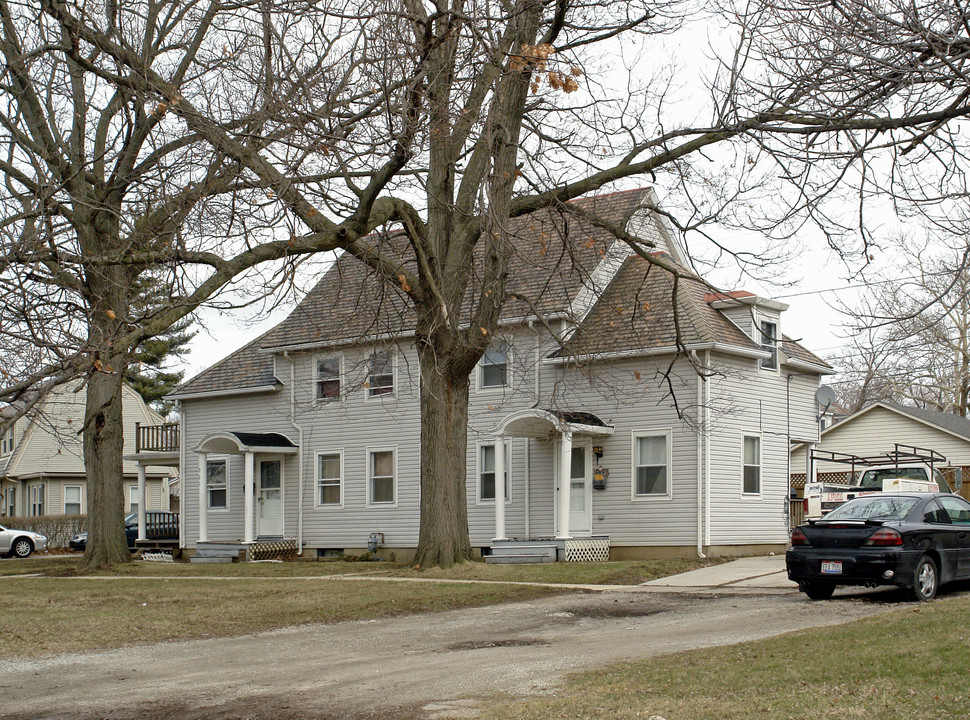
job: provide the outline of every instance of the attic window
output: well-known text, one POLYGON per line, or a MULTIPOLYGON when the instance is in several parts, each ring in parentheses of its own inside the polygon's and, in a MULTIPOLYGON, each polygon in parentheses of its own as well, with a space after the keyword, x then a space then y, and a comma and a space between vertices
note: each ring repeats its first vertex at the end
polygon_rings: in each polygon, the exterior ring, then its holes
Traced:
POLYGON ((760 323, 760 331, 761 337, 760 342, 762 349, 770 353, 769 357, 762 359, 761 364, 761 368, 772 369, 778 369, 778 328, 777 323, 769 321, 763 320, 760 323))

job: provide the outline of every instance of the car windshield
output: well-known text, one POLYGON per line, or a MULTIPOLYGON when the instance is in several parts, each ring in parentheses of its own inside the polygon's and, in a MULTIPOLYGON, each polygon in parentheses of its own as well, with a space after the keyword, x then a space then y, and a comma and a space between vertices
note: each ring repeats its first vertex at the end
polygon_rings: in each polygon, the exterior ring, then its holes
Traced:
POLYGON ((886 468, 888 469, 870 470, 865 472, 862 477, 860 484, 861 487, 872 488, 882 488, 884 480, 897 478, 924 481, 927 479, 926 471, 922 468, 886 468))
POLYGON ((919 501, 919 498, 881 495, 875 495, 856 499, 848 502, 833 510, 824 516, 824 520, 865 520, 902 521, 919 501))

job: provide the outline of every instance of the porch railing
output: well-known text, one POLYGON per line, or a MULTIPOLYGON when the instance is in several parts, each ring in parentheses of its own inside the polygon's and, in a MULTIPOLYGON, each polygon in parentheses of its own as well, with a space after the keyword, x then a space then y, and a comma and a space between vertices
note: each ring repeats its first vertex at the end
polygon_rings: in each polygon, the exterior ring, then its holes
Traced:
POLYGON ((177 452, 180 447, 179 423, 169 423, 158 425, 143 426, 139 423, 135 423, 135 449, 136 453, 144 451, 168 451, 177 452))

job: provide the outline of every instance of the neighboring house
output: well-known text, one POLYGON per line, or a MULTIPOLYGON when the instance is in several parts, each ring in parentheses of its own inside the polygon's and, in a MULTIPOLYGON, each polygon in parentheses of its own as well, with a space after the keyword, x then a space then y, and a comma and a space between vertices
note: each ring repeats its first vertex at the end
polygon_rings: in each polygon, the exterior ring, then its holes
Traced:
MULTIPOLYGON (((812 448, 860 456, 872 456, 892 451, 896 443, 934 450, 947 458, 947 468, 970 468, 970 420, 956 415, 880 401, 866 407, 838 421, 823 430, 816 445, 799 445, 793 448, 791 462, 793 474, 793 484, 800 488, 803 484, 807 465, 806 452, 812 448)), ((814 470, 820 474, 844 474, 852 469, 844 465, 820 462, 814 470)), ((838 480, 850 478, 833 477, 838 480)))
MULTIPOLYGON (((79 432, 82 426, 85 403, 85 386, 80 383, 71 383, 54 389, 24 417, 20 418, 0 440, 0 496, 3 502, 1 516, 71 515, 87 513, 88 493, 83 458, 83 446, 79 432)), ((124 437, 126 451, 134 451, 136 423, 155 426, 162 422, 161 417, 147 406, 139 394, 128 386, 123 386, 124 437)), ((168 480, 175 474, 170 468, 148 467, 146 471, 147 509, 168 509, 168 480)), ((125 512, 135 512, 138 508, 138 470, 135 462, 127 459, 124 464, 125 512)), ((0 410, 7 418, 14 413, 8 405, 0 410)))
MULTIPOLYGON (((488 555, 496 539, 596 538, 614 558, 694 552, 739 552, 784 545, 788 538, 789 442, 818 440, 815 393, 829 365, 783 335, 785 305, 746 293, 714 294, 694 276, 681 280, 675 304, 673 274, 632 253, 629 246, 575 214, 548 211, 511 221, 517 253, 508 287, 514 295, 503 310, 497 337, 472 377, 467 448, 468 522, 472 546, 488 555)), ((205 543, 279 541, 318 555, 361 551, 371 539, 400 560, 410 557, 418 542, 420 425, 417 358, 411 312, 402 294, 381 285, 359 261, 344 253, 283 323, 187 382, 172 395, 181 405, 183 545, 192 549, 205 543)), ((649 207, 657 202, 652 191, 637 190, 574 201, 573 207, 602 217, 655 244, 657 258, 683 270, 688 261, 674 233, 649 207)), ((401 250, 402 263, 410 261, 399 235, 372 239, 401 250)))

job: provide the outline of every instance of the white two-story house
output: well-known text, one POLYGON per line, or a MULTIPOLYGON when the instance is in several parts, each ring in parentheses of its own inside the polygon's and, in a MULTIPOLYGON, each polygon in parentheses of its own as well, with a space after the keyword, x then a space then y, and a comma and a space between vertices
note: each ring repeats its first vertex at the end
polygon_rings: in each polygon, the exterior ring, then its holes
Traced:
MULTIPOLYGON (((508 285, 513 297, 504 308, 498 336, 476 370, 470 399, 466 486, 471 544, 486 556, 501 539, 597 539, 613 558, 701 552, 735 553, 785 545, 788 535, 789 447, 792 442, 818 440, 815 393, 829 366, 785 335, 784 304, 743 292, 715 293, 687 270, 688 262, 675 233, 650 209, 656 201, 651 190, 637 190, 577 200, 573 207, 601 217, 647 242, 660 265, 651 263, 608 232, 573 213, 544 211, 513 221, 517 256, 508 285)), ((173 396, 181 405, 183 545, 190 550, 204 543, 289 543, 301 553, 319 555, 363 551, 369 540, 387 554, 406 561, 417 545, 419 526, 419 385, 412 312, 403 294, 382 284, 358 261, 345 253, 280 325, 188 381, 173 396)))

